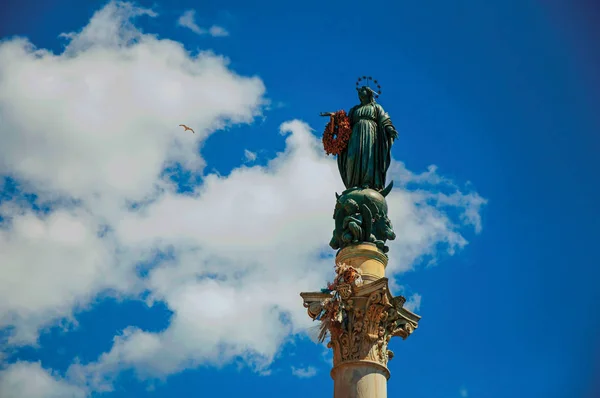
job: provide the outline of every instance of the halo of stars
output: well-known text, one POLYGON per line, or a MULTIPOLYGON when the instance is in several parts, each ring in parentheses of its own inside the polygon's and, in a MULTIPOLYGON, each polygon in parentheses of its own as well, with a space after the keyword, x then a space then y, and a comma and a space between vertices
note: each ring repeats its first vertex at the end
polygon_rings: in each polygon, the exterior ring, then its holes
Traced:
POLYGON ((357 79, 356 84, 356 90, 359 91, 360 89, 361 82, 365 82, 362 84, 370 88, 369 83, 371 82, 376 86, 377 90, 373 90, 375 98, 378 98, 381 94, 381 87, 377 80, 372 78, 371 76, 362 76, 357 79))

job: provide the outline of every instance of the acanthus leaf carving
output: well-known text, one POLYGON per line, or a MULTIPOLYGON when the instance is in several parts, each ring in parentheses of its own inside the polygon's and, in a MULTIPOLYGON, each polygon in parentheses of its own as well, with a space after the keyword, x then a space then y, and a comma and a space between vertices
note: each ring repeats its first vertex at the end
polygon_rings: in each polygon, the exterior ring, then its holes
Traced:
POLYGON ((342 328, 338 333, 330 331, 331 340, 328 346, 334 349, 334 365, 347 361, 367 360, 376 362, 386 366, 388 361, 393 355, 388 349, 388 343, 396 329, 394 320, 390 313, 393 307, 388 297, 386 289, 379 289, 364 297, 352 297, 346 304, 345 322, 342 322, 342 328))
POLYGON ((330 340, 327 345, 334 352, 334 366, 347 361, 367 360, 385 365, 395 355, 388 348, 389 341, 396 335, 406 339, 416 328, 420 317, 404 308, 405 298, 401 296, 392 297, 389 292, 386 278, 365 285, 356 282, 361 275, 351 267, 341 265, 336 268, 337 277, 334 283, 329 284, 327 292, 313 295, 304 294, 305 304, 312 319, 321 320, 321 339, 329 334, 330 340))

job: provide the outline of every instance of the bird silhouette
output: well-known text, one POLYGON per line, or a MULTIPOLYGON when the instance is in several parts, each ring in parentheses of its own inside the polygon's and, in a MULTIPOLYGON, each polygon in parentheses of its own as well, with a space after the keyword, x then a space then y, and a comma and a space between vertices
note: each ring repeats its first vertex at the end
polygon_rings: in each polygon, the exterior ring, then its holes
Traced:
POLYGON ((195 134, 195 131, 187 126, 183 124, 181 124, 178 126, 184 127, 184 131, 188 131, 188 130, 195 134))

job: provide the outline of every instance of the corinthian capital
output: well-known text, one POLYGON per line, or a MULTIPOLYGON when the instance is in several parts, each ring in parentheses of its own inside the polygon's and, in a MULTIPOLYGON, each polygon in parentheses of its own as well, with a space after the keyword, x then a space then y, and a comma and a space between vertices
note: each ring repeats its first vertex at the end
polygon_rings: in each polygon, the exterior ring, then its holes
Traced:
POLYGON ((334 366, 351 361, 366 361, 375 362, 385 366, 393 354, 388 348, 388 343, 392 337, 399 336, 405 339, 417 328, 420 317, 404 307, 405 298, 401 296, 393 297, 389 291, 387 278, 381 278, 375 282, 343 290, 342 294, 333 294, 337 302, 335 306, 331 306, 332 294, 328 293, 301 293, 310 318, 322 320, 324 329, 328 332, 330 339, 328 346, 333 349, 334 357, 334 366), (334 308, 335 313, 325 313, 324 308, 334 308))

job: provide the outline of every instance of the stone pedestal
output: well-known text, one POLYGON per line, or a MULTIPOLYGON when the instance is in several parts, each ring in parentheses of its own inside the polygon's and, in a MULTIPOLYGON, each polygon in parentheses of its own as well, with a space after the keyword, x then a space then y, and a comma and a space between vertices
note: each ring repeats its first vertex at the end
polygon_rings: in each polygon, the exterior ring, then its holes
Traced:
MULTIPOLYGON (((388 343, 392 337, 397 336, 405 339, 417 328, 420 317, 403 307, 406 300, 403 296, 393 297, 388 289, 388 279, 384 276, 388 257, 373 244, 361 244, 341 249, 336 258, 336 263, 350 265, 362 272, 363 283, 358 286, 342 283, 337 287, 335 293, 341 309, 340 321, 327 322, 330 339, 328 346, 333 349, 333 367, 331 374, 334 381, 334 398, 387 398, 387 379, 391 376, 387 367, 388 360, 394 356, 388 348, 388 343)), ((315 319, 323 314, 324 303, 332 299, 332 293, 300 293, 310 317, 315 319)))

